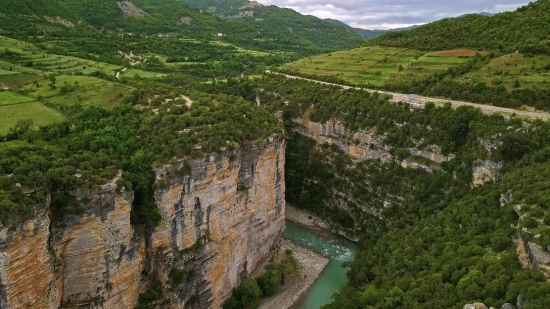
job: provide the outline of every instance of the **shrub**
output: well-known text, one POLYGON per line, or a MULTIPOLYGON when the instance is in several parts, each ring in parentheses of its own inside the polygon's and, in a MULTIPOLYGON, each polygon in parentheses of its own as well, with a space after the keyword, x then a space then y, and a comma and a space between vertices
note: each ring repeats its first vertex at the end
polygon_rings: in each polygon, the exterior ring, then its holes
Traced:
POLYGON ((262 296, 262 292, 259 287, 257 281, 253 279, 244 279, 240 286, 234 291, 234 295, 241 305, 243 309, 248 307, 252 308, 257 308, 261 302, 262 296))
POLYGON ((522 226, 524 227, 531 228, 535 228, 539 226, 539 225, 538 221, 530 217, 524 217, 526 218, 522 219, 522 226))
POLYGON ((238 300, 233 296, 232 296, 224 303, 223 308, 224 309, 241 309, 243 308, 238 300))
POLYGON ((278 292, 279 288, 279 283, 276 275, 271 271, 268 271, 265 273, 257 279, 257 282, 259 287, 262 292, 263 297, 270 297, 274 295, 278 292))

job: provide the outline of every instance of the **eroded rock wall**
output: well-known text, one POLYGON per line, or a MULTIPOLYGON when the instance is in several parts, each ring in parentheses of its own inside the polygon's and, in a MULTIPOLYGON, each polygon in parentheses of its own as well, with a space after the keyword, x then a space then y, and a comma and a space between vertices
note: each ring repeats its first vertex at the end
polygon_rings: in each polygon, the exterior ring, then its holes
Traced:
POLYGON ((48 214, 49 200, 44 203, 36 206, 31 217, 18 226, 5 226, 0 229, 0 308, 4 309, 11 308, 57 308, 59 304, 58 297, 58 288, 55 283, 56 275, 55 259, 49 249, 49 234, 50 220, 48 214))
POLYGON ((0 227, 0 308, 133 308, 138 304, 138 295, 147 289, 147 278, 157 278, 163 285, 163 299, 169 299, 164 308, 182 308, 192 302, 195 308, 219 308, 243 278, 257 275, 276 252, 277 245, 285 226, 284 176, 285 156, 285 141, 278 135, 274 135, 261 144, 249 143, 230 151, 157 169, 157 189, 155 195, 162 218, 161 224, 153 230, 134 227, 130 222, 133 194, 117 187, 116 180, 98 188, 70 193, 81 210, 76 214, 67 214, 63 219, 52 223, 49 200, 34 207, 32 216, 20 224, 0 227), (170 279, 170 272, 174 269, 186 272, 186 279, 176 285, 170 279))
POLYGON ((184 162, 157 170, 157 181, 167 181, 166 188, 157 191, 156 197, 163 219, 161 224, 152 235, 155 267, 160 270, 161 280, 166 286, 170 285, 169 273, 175 269, 191 274, 183 284, 174 287, 177 292, 171 295, 173 302, 177 308, 182 308, 194 294, 199 308, 219 308, 243 278, 258 275, 260 271, 276 252, 278 241, 282 235, 285 225, 284 176, 285 154, 285 142, 278 136, 273 136, 264 145, 248 144, 235 150, 188 162, 187 168, 191 170, 190 176, 185 173, 178 175, 178 171, 186 168, 184 162), (195 245, 197 249, 191 252, 185 251, 195 245))
POLYGON ((397 160, 390 152, 392 147, 384 144, 385 136, 377 135, 374 130, 366 131, 352 132, 348 131, 340 120, 334 119, 330 120, 325 123, 318 123, 310 121, 305 118, 297 118, 292 120, 302 126, 295 129, 300 133, 316 140, 318 144, 325 144, 334 145, 356 160, 360 161, 369 160, 380 160, 381 163, 386 163, 395 162, 406 168, 420 168, 429 171, 439 169, 439 164, 456 158, 454 154, 447 155, 443 155, 440 148, 436 145, 430 145, 425 149, 408 148, 407 150, 411 156, 423 157, 434 164, 428 164, 416 161, 412 159, 397 160))

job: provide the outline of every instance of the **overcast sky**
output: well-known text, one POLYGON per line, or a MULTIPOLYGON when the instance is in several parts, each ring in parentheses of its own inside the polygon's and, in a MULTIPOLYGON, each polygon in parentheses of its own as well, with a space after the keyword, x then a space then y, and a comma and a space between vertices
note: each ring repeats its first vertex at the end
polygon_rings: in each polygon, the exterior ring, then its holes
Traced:
POLYGON ((313 15, 322 18, 331 18, 340 20, 354 27, 369 29, 385 29, 401 27, 407 27, 413 25, 426 23, 447 17, 455 17, 463 14, 481 12, 487 12, 494 13, 506 11, 512 11, 521 6, 526 5, 529 1, 513 0, 258 0, 265 5, 274 5, 291 8, 303 14, 313 15))

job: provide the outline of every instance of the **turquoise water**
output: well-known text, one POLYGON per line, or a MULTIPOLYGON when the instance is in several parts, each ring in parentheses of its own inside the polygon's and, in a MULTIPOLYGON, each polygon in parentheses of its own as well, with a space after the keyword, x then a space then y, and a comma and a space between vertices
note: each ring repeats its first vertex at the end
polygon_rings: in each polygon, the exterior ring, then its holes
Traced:
POLYGON ((330 303, 332 294, 338 291, 340 286, 346 283, 347 280, 346 273, 349 269, 341 267, 342 263, 352 259, 357 249, 356 245, 337 236, 331 233, 327 232, 321 235, 301 227, 291 222, 287 221, 284 236, 294 242, 331 258, 331 260, 327 266, 310 289, 304 299, 298 305, 292 308, 299 309, 318 309, 325 304, 330 303))

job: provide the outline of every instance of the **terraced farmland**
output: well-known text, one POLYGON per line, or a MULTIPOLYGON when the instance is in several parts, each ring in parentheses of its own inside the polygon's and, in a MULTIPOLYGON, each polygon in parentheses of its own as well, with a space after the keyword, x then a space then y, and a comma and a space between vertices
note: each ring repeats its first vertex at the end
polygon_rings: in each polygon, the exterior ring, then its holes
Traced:
POLYGON ((354 49, 305 58, 288 65, 288 68, 295 69, 306 74, 333 75, 356 84, 380 86, 388 82, 406 79, 420 78, 434 73, 439 70, 444 70, 450 67, 459 65, 468 61, 466 56, 453 56, 429 54, 420 51, 402 48, 372 47, 362 47, 354 49))

